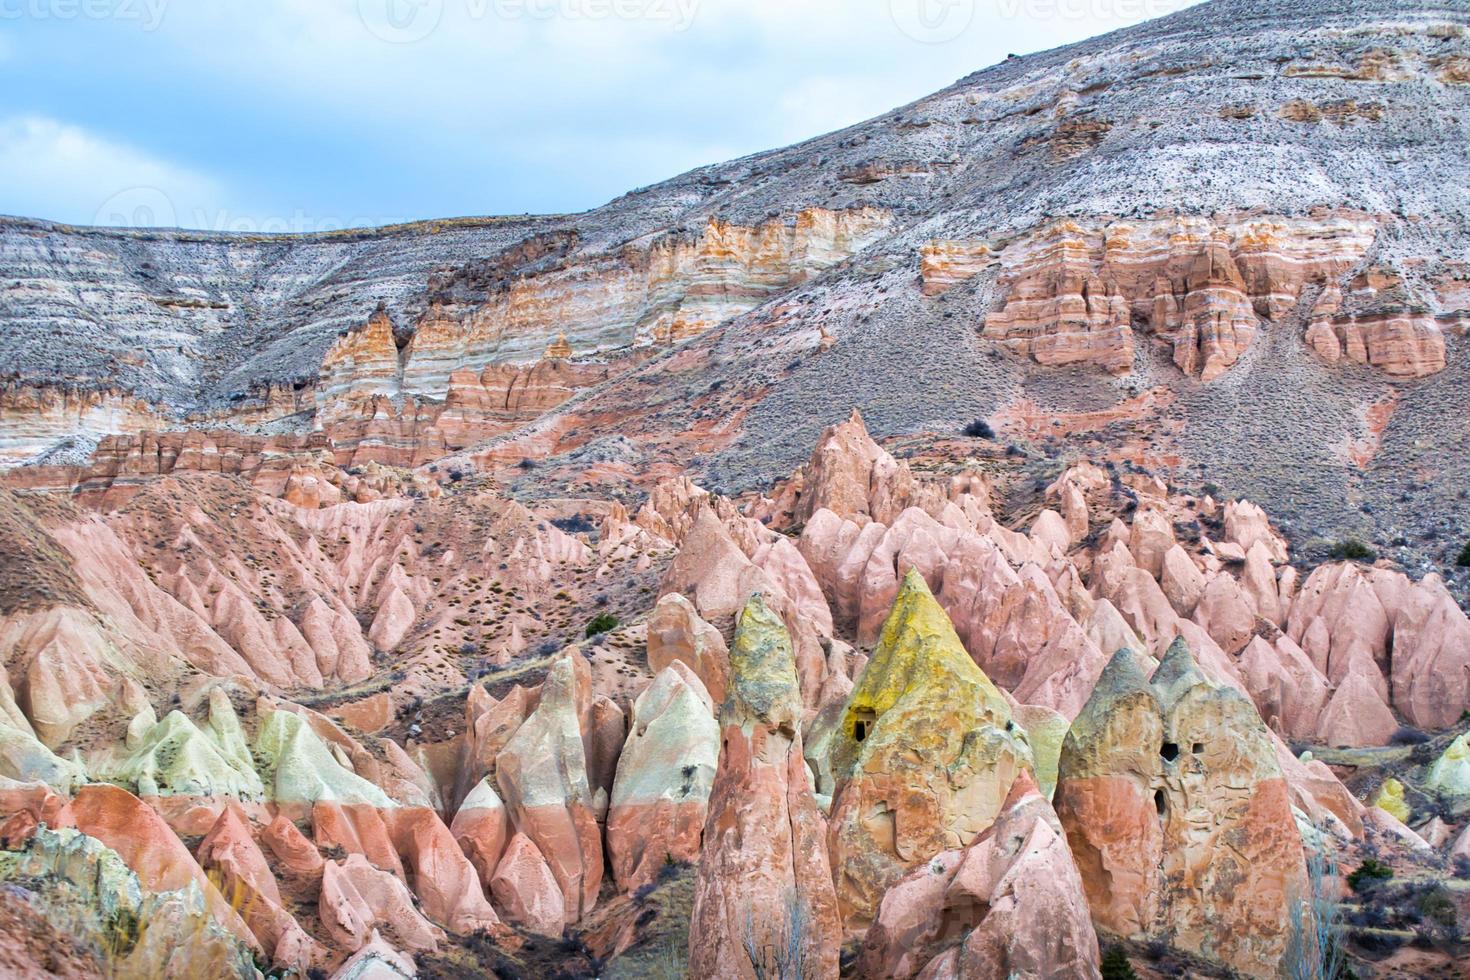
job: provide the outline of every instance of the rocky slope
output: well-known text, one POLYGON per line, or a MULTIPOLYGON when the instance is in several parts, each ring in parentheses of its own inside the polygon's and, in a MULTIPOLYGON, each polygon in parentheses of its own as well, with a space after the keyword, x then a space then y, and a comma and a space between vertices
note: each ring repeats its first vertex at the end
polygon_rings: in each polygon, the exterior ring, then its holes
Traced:
POLYGON ((24 963, 50 947, 45 975, 393 976, 1093 977, 1122 955, 1144 976, 1269 976, 1300 961, 1311 907, 1342 912, 1341 944, 1360 976, 1458 975, 1470 845, 1470 577, 1455 565, 1466 520, 1463 327, 1470 321, 1465 145, 1470 6, 1217 0, 1136 29, 997 66, 872 122, 798 146, 695 172, 581 215, 443 222, 308 238, 250 238, 0 222, 0 462, 0 845, 0 963, 24 963))

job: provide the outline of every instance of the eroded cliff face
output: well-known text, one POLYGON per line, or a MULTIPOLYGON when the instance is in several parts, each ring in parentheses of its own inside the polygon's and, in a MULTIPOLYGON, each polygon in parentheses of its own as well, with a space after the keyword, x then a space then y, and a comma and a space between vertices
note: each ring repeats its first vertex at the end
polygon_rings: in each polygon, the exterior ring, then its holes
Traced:
POLYGON ((403 353, 401 392, 443 398, 456 371, 482 369, 494 363, 522 362, 542 355, 551 324, 573 353, 593 354, 629 347, 686 340, 754 308, 844 260, 885 235, 892 217, 877 208, 842 212, 810 208, 795 214, 790 223, 776 219, 751 228, 713 220, 694 234, 663 236, 647 246, 632 242, 616 252, 587 260, 569 256, 552 269, 507 281, 472 266, 437 287, 434 304, 413 327, 412 339, 403 353))
MULTIPOLYGON (((993 260, 1000 265, 1001 307, 985 319, 983 335, 1044 365, 1092 364, 1112 374, 1127 374, 1133 367, 1136 330, 1166 343, 1179 370, 1210 382, 1235 364, 1264 324, 1279 322, 1298 307, 1308 286, 1336 283, 1360 262, 1374 241, 1377 223, 1366 214, 1328 219, 1240 218, 1232 222, 1185 218, 1100 225, 1066 221, 1042 227, 998 249, 993 260)), ((938 295, 976 273, 975 257, 993 254, 985 242, 926 245, 922 267, 925 295, 938 295)), ((1391 373, 1416 374, 1384 355, 1382 366, 1391 373)))

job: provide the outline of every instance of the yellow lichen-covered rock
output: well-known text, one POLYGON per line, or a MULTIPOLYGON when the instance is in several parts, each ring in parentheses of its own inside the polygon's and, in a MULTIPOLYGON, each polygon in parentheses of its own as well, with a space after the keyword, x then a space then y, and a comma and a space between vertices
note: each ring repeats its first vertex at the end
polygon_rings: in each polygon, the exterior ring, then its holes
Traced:
POLYGON ((1411 817, 1411 810, 1405 798, 1405 787, 1398 779, 1388 778, 1380 787, 1371 804, 1389 814, 1402 823, 1407 823, 1411 817))
POLYGON ((1001 693, 967 655, 948 618, 919 574, 909 571, 873 655, 851 694, 831 749, 832 769, 837 782, 828 837, 841 911, 849 927, 864 927, 871 921, 886 890, 913 868, 942 851, 966 846, 992 826, 1017 776, 1033 767, 1032 752, 1001 693))
POLYGON ((1456 797, 1470 796, 1470 733, 1456 738, 1442 756, 1432 764, 1428 773, 1427 788, 1447 796, 1456 797))

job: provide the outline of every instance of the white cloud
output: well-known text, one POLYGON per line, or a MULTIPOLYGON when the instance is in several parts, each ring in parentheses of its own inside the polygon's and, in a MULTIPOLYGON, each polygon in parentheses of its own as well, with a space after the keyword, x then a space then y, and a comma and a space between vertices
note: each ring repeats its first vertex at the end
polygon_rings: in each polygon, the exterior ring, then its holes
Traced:
POLYGON ((108 140, 79 127, 36 115, 0 118, 0 211, 20 215, 34 215, 71 223, 146 226, 194 225, 193 217, 219 205, 225 191, 218 181, 131 147, 108 140))

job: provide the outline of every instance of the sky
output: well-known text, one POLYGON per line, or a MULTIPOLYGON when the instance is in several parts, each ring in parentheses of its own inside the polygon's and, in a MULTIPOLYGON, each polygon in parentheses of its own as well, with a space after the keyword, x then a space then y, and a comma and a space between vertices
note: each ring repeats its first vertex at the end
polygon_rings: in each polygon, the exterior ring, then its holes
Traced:
POLYGON ((1192 0, 0 0, 0 213, 80 224, 181 227, 236 232, 312 232, 437 217, 582 211, 693 168, 808 139, 901 106, 1005 58, 1077 41, 1189 6, 1192 0))

